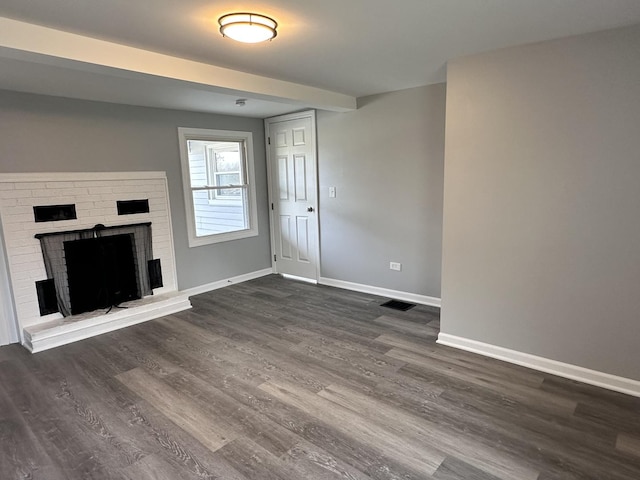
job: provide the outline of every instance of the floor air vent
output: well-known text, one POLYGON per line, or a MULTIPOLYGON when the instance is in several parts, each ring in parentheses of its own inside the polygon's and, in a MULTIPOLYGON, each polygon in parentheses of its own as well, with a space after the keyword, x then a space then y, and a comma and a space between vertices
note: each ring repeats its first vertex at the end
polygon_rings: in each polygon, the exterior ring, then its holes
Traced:
POLYGON ((393 309, 402 311, 406 311, 416 306, 416 305, 411 303, 395 300, 389 300, 389 301, 382 303, 381 306, 393 309))

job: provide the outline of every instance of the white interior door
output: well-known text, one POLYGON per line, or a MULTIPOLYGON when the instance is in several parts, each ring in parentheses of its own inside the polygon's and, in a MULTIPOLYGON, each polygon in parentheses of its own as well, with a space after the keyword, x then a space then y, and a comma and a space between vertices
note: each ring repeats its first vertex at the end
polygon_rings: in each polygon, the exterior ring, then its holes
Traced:
POLYGON ((274 268, 276 272, 310 280, 317 281, 319 271, 317 177, 315 111, 310 111, 266 119, 265 121, 270 179, 272 251, 274 258, 274 268))

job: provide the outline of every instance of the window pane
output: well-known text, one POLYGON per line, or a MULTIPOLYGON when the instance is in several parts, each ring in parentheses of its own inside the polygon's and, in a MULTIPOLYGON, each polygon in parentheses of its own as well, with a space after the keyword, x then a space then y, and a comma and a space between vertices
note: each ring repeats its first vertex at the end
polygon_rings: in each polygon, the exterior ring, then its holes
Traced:
MULTIPOLYGON (((226 151, 215 150, 215 172, 239 172, 241 169, 241 157, 238 143, 234 143, 233 146, 236 150, 226 151)), ((229 141, 224 143, 230 143, 229 141)))
POLYGON ((196 236, 199 237, 216 234, 248 229, 248 225, 245 205, 247 188, 243 188, 206 190, 192 192, 193 196, 195 218, 196 236), (209 198, 215 198, 222 201, 211 202, 209 198))
POLYGON ((215 179, 214 174, 217 172, 238 172, 239 177, 242 177, 241 172, 243 171, 242 146, 242 142, 230 141, 192 140, 187 140, 189 162, 190 182, 191 187, 201 187, 209 185, 215 185, 215 179))
POLYGON ((215 175, 217 176, 216 186, 237 185, 241 183, 240 178, 240 173, 226 173, 220 174, 220 173, 215 175))
POLYGON ((209 142, 198 140, 187 140, 189 154, 188 155, 189 162, 190 182, 191 187, 202 187, 207 185, 207 178, 206 149, 209 142))

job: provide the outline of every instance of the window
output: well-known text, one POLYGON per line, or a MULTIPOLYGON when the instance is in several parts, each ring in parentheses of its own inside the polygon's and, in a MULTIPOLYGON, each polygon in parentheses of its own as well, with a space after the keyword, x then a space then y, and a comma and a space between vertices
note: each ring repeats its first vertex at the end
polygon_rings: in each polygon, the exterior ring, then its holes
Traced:
POLYGON ((179 128, 179 136, 189 240, 189 246, 193 247, 258 235, 255 191, 252 134, 248 132, 179 128))

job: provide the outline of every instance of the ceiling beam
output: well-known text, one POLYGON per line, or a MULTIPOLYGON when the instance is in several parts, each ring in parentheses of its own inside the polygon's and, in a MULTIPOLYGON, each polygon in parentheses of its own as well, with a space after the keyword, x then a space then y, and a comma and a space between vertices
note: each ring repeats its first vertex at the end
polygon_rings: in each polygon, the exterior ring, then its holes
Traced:
POLYGON ((219 93, 246 96, 259 99, 339 112, 356 110, 356 98, 346 95, 318 88, 238 71, 213 65, 92 38, 6 18, 0 16, 0 57, 10 58, 80 70, 134 78, 142 76, 177 80, 219 93))

